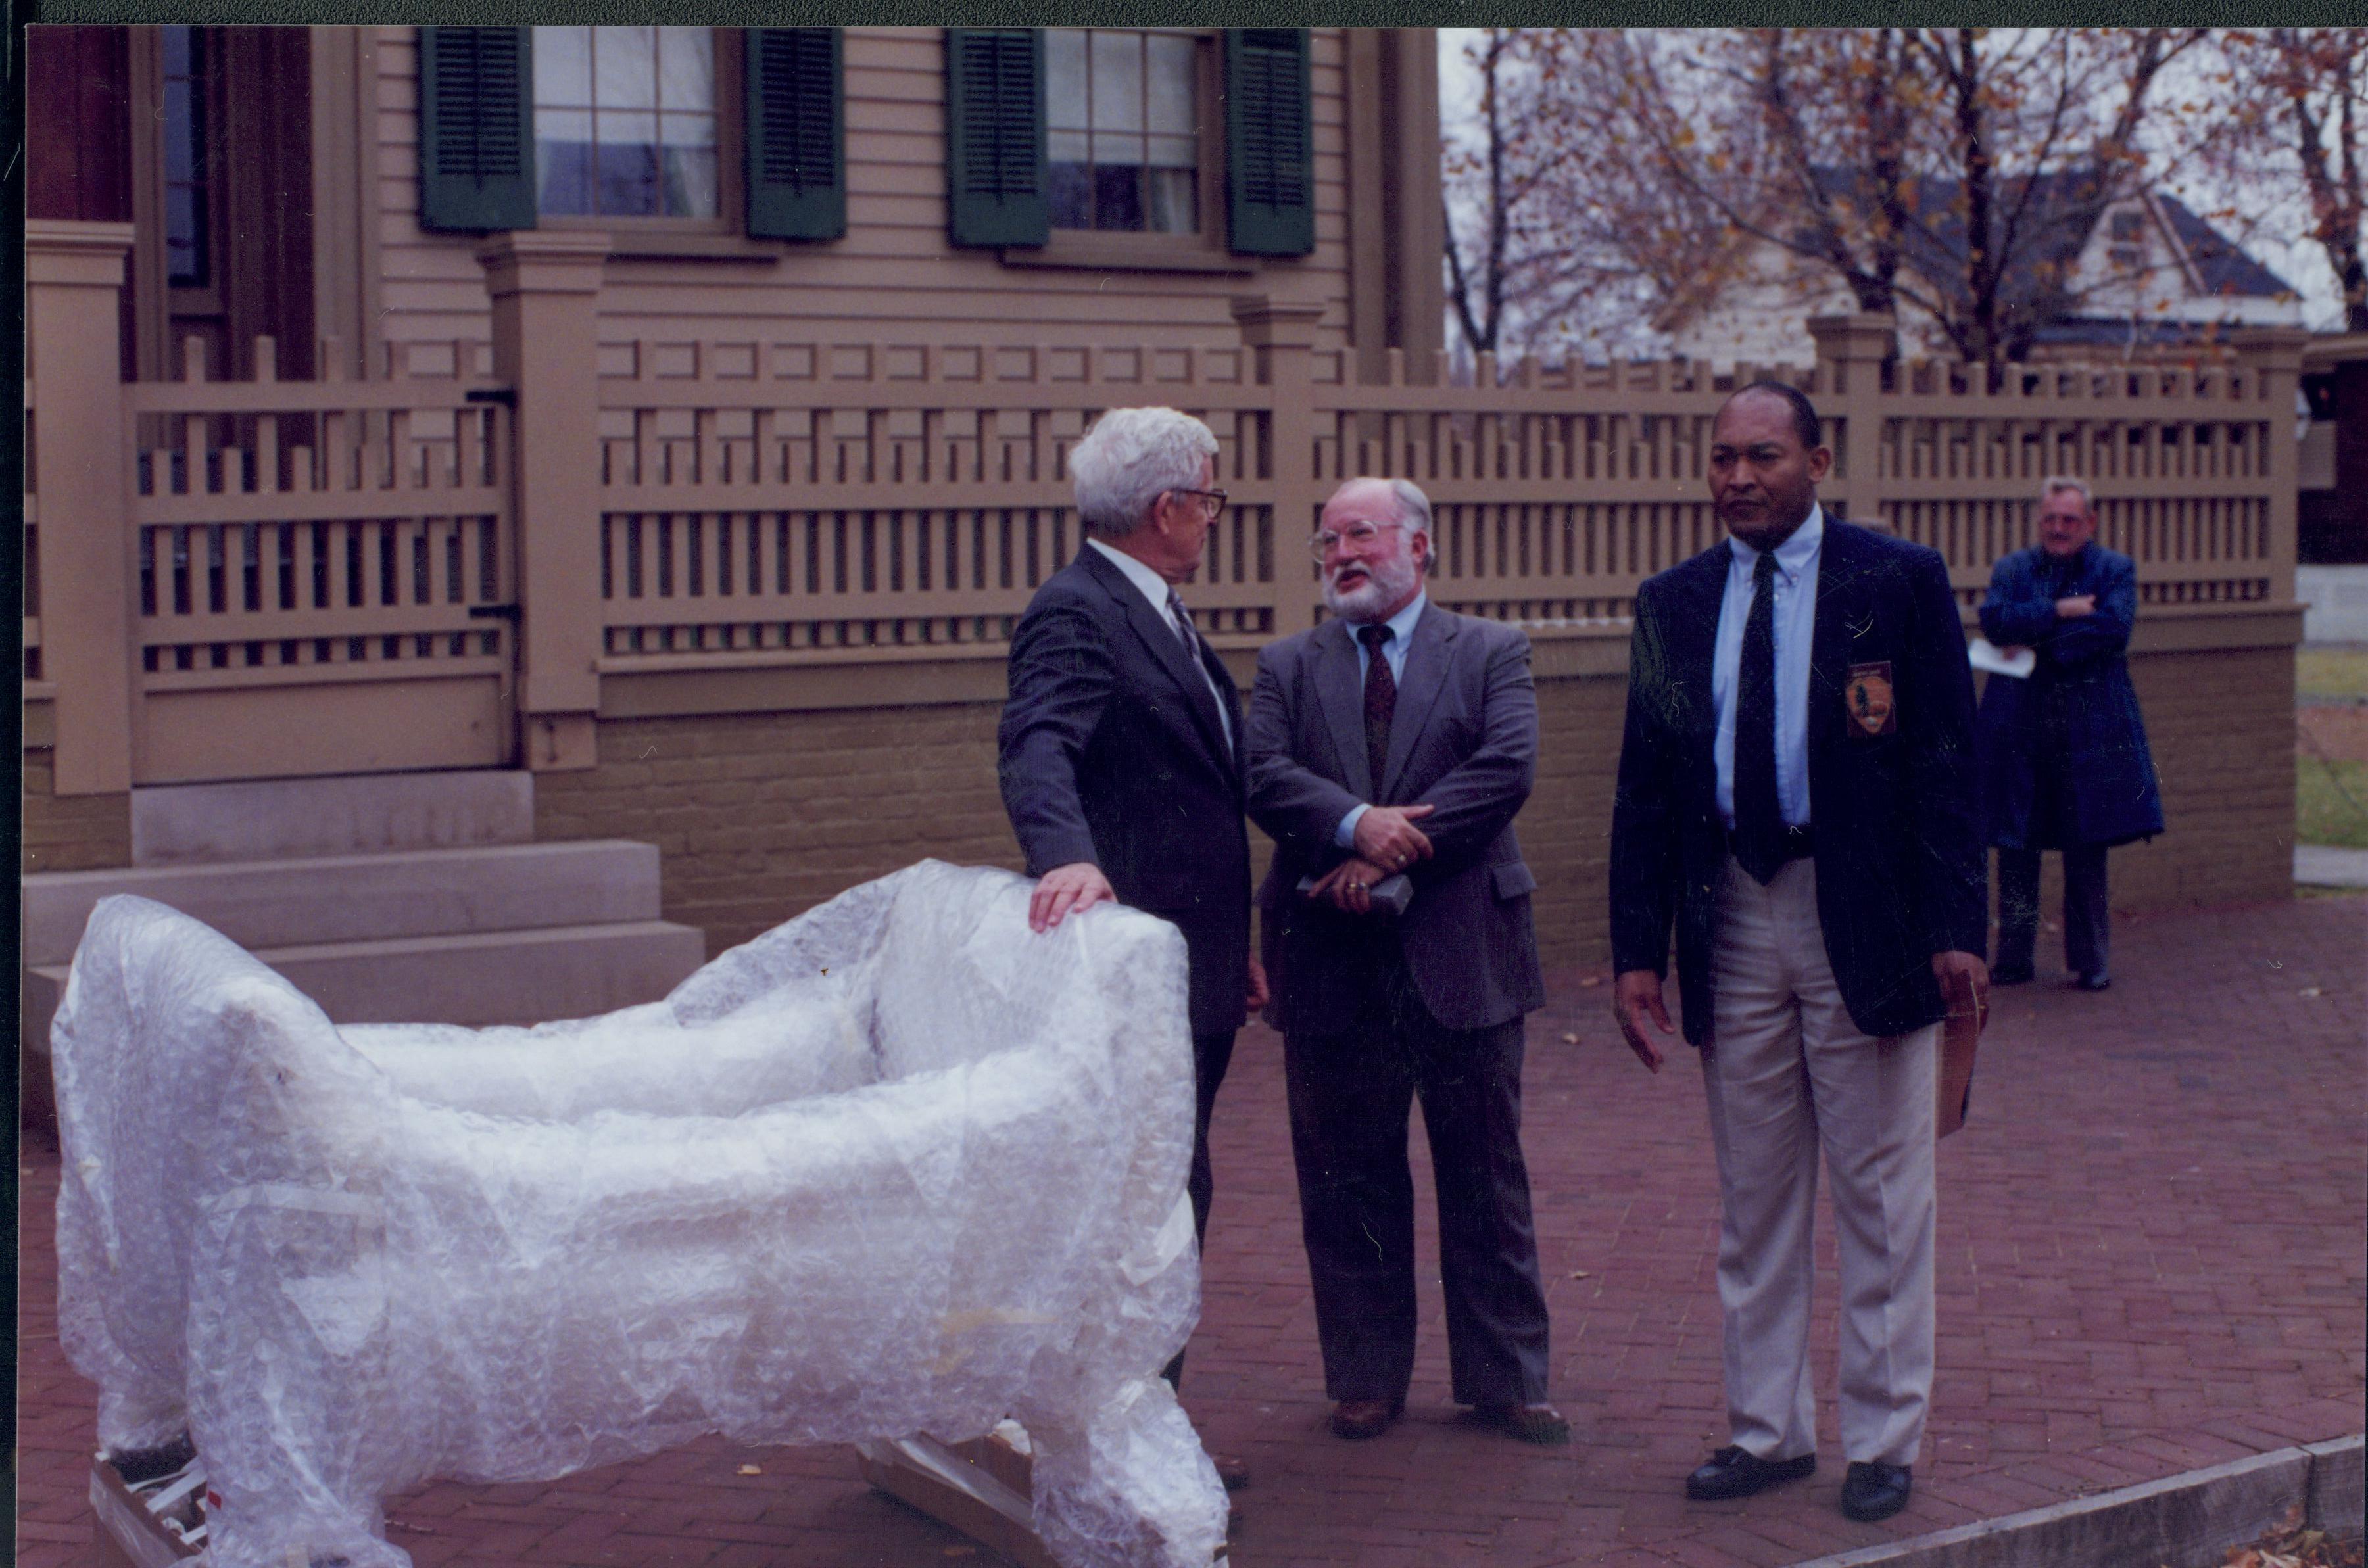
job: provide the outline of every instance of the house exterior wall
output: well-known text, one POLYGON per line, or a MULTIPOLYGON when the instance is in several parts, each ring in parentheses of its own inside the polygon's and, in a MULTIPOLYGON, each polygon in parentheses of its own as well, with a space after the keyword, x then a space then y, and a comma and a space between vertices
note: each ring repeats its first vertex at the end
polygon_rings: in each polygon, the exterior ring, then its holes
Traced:
MULTIPOLYGON (((947 236, 944 42, 939 28, 848 28, 843 42, 849 222, 844 239, 813 244, 757 243, 722 234, 698 239, 714 253, 699 259, 613 256, 606 265, 600 311, 612 338, 711 335, 719 322, 809 343, 845 340, 1031 344, 1056 331, 1063 340, 1161 347, 1235 339, 1228 300, 1244 291, 1316 310, 1319 344, 1346 345, 1350 331, 1351 173, 1346 127, 1349 76, 1345 28, 1314 28, 1311 45, 1316 199, 1315 251, 1302 258, 1234 257, 1210 248, 1185 258, 1204 270, 1151 270, 1121 265, 1036 265, 987 249, 952 246, 947 236)), ((462 371, 490 367, 491 318, 474 235, 428 233, 418 224, 418 62, 416 28, 365 28, 375 69, 361 131, 375 165, 371 207, 381 328, 387 342, 419 346, 414 363, 429 374, 450 361, 456 339, 479 358, 462 371)), ((1047 261, 1093 237, 1056 231, 1047 261)), ((662 236, 620 233, 621 245, 663 246, 662 236)), ((719 97, 730 102, 736 85, 719 70, 719 97)), ((1204 226, 1223 214, 1203 210, 1204 226)))

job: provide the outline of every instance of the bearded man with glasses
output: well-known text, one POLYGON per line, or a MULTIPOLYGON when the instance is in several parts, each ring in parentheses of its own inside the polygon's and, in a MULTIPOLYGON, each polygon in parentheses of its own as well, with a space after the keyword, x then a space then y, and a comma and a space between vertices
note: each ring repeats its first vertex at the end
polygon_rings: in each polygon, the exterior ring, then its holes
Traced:
POLYGON ((1568 1423, 1547 1403, 1548 1324, 1519 1130, 1524 1015, 1544 1001, 1530 903, 1535 884, 1511 825, 1532 786, 1539 730, 1526 636, 1515 627, 1452 613, 1429 602, 1423 582, 1432 558, 1430 504, 1408 481, 1356 479, 1332 495, 1313 542, 1331 619, 1261 651, 1249 718, 1250 815, 1278 845, 1258 903, 1276 1001, 1268 1017, 1283 1032, 1291 1128, 1333 1431, 1349 1440, 1380 1437, 1403 1412, 1417 1346, 1413 1197, 1406 1153, 1411 1101, 1420 1097, 1435 1173, 1452 1392, 1475 1421, 1534 1444, 1567 1443, 1568 1423))
MULTIPOLYGON (((1008 662, 1008 696, 998 730, 998 775, 1006 809, 1036 884, 1029 920, 1040 934, 1106 900, 1136 906, 1178 926, 1189 949, 1188 1006, 1199 1095, 1189 1185, 1196 1236, 1205 1237, 1213 1185, 1207 1139, 1215 1098, 1247 1012, 1267 1004, 1265 974, 1249 949, 1249 851, 1243 814, 1247 784, 1237 690, 1225 667, 1198 633, 1176 587, 1195 578, 1208 533, 1227 500, 1213 485, 1215 437, 1203 423, 1171 408, 1112 409, 1068 453, 1086 541, 1076 557, 1040 587, 1014 631, 1008 662)), ((1247 1484, 1248 1467, 1230 1456, 1212 1456, 1227 1487, 1247 1484)), ((1180 1350, 1165 1373, 1180 1387, 1180 1350)))

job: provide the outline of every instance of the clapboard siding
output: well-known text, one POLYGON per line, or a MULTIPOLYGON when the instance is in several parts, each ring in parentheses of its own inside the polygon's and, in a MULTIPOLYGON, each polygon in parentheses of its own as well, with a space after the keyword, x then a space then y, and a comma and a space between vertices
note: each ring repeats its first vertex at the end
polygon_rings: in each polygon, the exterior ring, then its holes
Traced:
MULTIPOLYGON (((1245 292, 1322 307, 1318 343, 1338 347, 1348 332, 1349 233, 1343 41, 1338 29, 1315 29, 1313 52, 1316 251, 1303 259, 1267 263, 1247 273, 1184 273, 1008 266, 992 252, 962 250, 946 240, 943 46, 939 28, 848 28, 844 42, 849 233, 841 241, 790 247, 776 262, 615 260, 608 267, 601 311, 615 336, 719 335, 744 323, 753 337, 781 330, 852 340, 879 335, 927 340, 934 328, 959 329, 965 343, 1119 341, 1151 346, 1237 342, 1229 301, 1245 292)), ((415 28, 378 28, 376 227, 384 333, 390 341, 443 343, 490 338, 489 312, 473 236, 427 233, 418 226, 418 55, 415 28)), ((723 83, 723 99, 736 103, 735 83, 723 83)))

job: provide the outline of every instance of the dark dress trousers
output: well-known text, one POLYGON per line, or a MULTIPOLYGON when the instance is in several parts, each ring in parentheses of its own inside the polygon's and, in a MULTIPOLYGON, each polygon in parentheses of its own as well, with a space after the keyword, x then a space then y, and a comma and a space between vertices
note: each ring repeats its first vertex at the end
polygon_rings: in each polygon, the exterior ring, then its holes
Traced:
POLYGON ((1532 786, 1538 730, 1527 640, 1518 629, 1429 607, 1409 640, 1381 779, 1371 778, 1358 653, 1348 624, 1336 619, 1262 651, 1249 718, 1250 813, 1278 846, 1259 899, 1275 1023, 1284 1033, 1293 1147, 1328 1395, 1337 1400, 1402 1400, 1411 1376, 1417 1331, 1412 1186, 1406 1159, 1410 1101, 1419 1096, 1435 1172, 1453 1397, 1468 1404, 1541 1401, 1547 1391, 1547 1319, 1519 1135, 1522 1016, 1544 1001, 1530 905, 1534 884, 1511 824, 1532 786), (1414 897, 1403 917, 1349 915, 1298 895, 1296 885, 1346 858, 1333 835, 1349 810, 1363 803, 1435 806, 1418 824, 1436 853, 1409 870, 1414 897))
MULTIPOLYGON (((1941 1019, 1946 1008, 1929 962, 1936 951, 1984 952, 1987 946, 1987 875, 1973 793, 1973 690, 1958 609, 1938 552, 1827 516, 1817 569, 1807 713, 1812 848, 1816 863, 1817 912, 1829 960, 1849 1015, 1861 1032, 1882 1039, 1907 1034, 1941 1019), (1845 704, 1873 677, 1889 687, 1894 710, 1877 733, 1861 733, 1845 704)), ((1674 924, 1685 1037, 1699 1047, 1713 1034, 1711 965, 1719 887, 1728 856, 1727 835, 1716 804, 1712 659, 1732 549, 1725 540, 1640 585, 1611 851, 1611 930, 1616 970, 1666 971, 1674 924)))
POLYGON ((1988 676, 1977 725, 1986 837, 2000 850, 2001 967, 2029 968, 2037 932, 2039 853, 2052 848, 2065 855, 2066 962, 2081 975, 2105 972, 2107 958, 2106 848, 2164 831, 2158 786, 2125 656, 2137 607, 2135 571, 2131 558, 2090 542, 2074 556, 2058 560, 2035 548, 2012 552, 1998 561, 1980 615, 1984 634, 1994 643, 2034 648, 2037 665, 2030 677, 1988 676), (2095 595, 2096 610, 2087 617, 2057 618, 2056 599, 2095 595))
POLYGON ((1222 663, 1201 643, 1206 682, 1173 628, 1113 563, 1089 546, 1040 587, 1014 631, 1008 664, 1008 696, 998 730, 998 772, 1004 803, 1032 877, 1081 860, 1099 866, 1121 902, 1174 923, 1186 937, 1199 1106, 1190 1189, 1198 1231, 1205 1233, 1212 1181, 1206 1144, 1211 1111, 1246 1010, 1248 980, 1250 869, 1244 813, 1246 778, 1240 748, 1229 745, 1210 680, 1240 733, 1237 690, 1222 663))

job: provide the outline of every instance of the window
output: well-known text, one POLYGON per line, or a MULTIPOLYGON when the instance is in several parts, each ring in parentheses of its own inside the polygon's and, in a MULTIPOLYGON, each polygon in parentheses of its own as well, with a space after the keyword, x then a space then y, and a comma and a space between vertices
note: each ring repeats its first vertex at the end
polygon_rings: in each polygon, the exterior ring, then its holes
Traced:
POLYGON ((2112 239, 2117 243, 2141 242, 2145 236, 2145 219, 2142 213, 2135 211, 2121 211, 2113 214, 2110 220, 2112 239))
POLYGON ((533 29, 534 122, 538 210, 544 215, 716 218, 721 210, 716 75, 712 31, 698 27, 538 27, 533 29))
POLYGON ((1055 229, 1190 233, 1200 233, 1200 44, 1191 34, 1158 29, 1049 28, 1045 36, 1051 222, 1055 229))
POLYGON ((210 241, 209 159, 207 153, 205 40, 201 32, 185 25, 161 28, 163 104, 162 131, 165 175, 165 228, 167 284, 176 287, 204 287, 211 282, 210 241))

